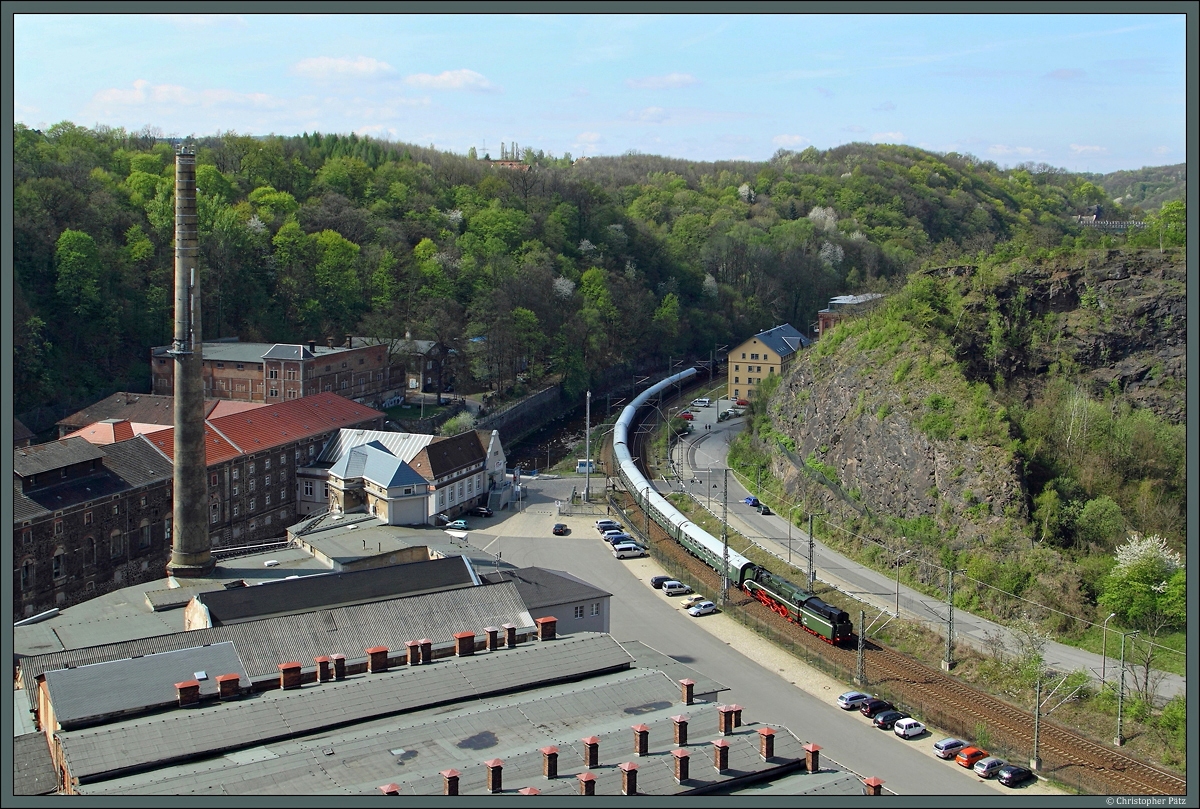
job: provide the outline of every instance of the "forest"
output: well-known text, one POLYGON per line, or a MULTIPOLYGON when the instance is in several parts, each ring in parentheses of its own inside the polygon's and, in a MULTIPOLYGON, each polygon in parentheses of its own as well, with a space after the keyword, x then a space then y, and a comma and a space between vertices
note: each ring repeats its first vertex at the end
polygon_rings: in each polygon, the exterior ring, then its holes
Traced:
MULTIPOLYGON (((987 254, 1002 243, 1017 253, 1124 239, 1077 227, 1071 216, 1101 203, 1111 218, 1142 218, 1146 211, 1114 202, 1097 183, 1043 164, 1004 169, 969 155, 933 153, 906 146, 851 144, 828 150, 779 151, 769 161, 698 163, 635 153, 575 160, 512 144, 502 155, 510 163, 352 135, 249 136, 231 132, 185 140, 197 150, 204 337, 293 342, 348 334, 433 340, 457 360, 455 375, 477 387, 511 386, 518 374, 559 376, 571 392, 580 391, 608 369, 696 356, 786 321, 805 331, 832 295, 892 288, 921 265, 987 254)), ((17 123, 14 131, 15 413, 39 407, 61 415, 117 390, 148 391, 150 347, 169 342, 172 315, 174 150, 179 143, 142 132, 61 122, 42 132, 17 123)))

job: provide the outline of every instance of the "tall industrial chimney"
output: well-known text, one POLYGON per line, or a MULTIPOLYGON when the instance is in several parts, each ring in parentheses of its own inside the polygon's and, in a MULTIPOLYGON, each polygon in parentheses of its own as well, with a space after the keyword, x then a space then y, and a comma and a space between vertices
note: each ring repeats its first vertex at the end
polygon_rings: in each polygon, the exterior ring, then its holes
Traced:
POLYGON ((174 358, 174 444, 172 554, 166 573, 179 577, 204 576, 214 568, 206 514, 207 503, 204 407, 202 377, 201 295, 197 277, 198 231, 194 149, 183 147, 176 153, 175 310, 174 339, 170 353, 174 358))

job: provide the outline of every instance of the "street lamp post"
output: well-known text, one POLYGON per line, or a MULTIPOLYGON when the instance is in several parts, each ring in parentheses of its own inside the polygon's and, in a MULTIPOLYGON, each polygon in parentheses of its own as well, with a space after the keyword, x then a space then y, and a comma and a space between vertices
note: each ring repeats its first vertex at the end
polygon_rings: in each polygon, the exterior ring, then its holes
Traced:
POLYGON ((728 475, 729 469, 725 468, 724 475, 722 525, 722 531, 721 535, 723 550, 723 561, 721 602, 723 606, 726 602, 729 581, 728 576, 728 534, 727 527, 728 475))
POLYGON ((796 509, 801 507, 804 504, 797 504, 788 509, 788 564, 791 565, 792 545, 792 523, 796 509))
POLYGON ((942 669, 947 672, 951 671, 954 665, 953 656, 953 641, 954 631, 953 582, 955 574, 965 572, 965 570, 960 570, 951 569, 947 571, 948 575, 948 623, 945 654, 941 664, 942 669))
POLYGON ((1102 625, 1102 666, 1101 687, 1103 688, 1106 684, 1106 637, 1107 639, 1106 629, 1108 621, 1115 617, 1115 613, 1111 613, 1104 621, 1102 625))
POLYGON ((814 518, 816 514, 809 512, 808 542, 808 589, 810 592, 813 590, 815 578, 815 559, 814 518))
POLYGON ((1135 637, 1140 634, 1140 630, 1135 630, 1122 634, 1121 647, 1121 658, 1120 681, 1118 696, 1117 731, 1113 744, 1118 747, 1123 746, 1125 740, 1122 733, 1122 721, 1123 699, 1125 676, 1125 638, 1131 635, 1135 637))
POLYGON ((897 557, 896 570, 896 591, 895 612, 895 616, 899 618, 899 607, 900 579, 901 559, 913 553, 913 550, 902 551, 897 557))
POLYGON ((591 467, 590 444, 590 405, 591 393, 588 389, 586 397, 586 410, 585 445, 585 478, 584 501, 585 503, 590 501, 590 473, 591 467))

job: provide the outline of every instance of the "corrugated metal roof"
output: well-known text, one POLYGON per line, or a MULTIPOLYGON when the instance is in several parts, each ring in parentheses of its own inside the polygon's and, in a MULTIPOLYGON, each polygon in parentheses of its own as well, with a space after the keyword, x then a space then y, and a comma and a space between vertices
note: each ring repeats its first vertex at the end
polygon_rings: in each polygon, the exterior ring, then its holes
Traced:
POLYGON ((214 624, 224 624, 265 618, 274 615, 328 608, 373 600, 387 600, 436 590, 471 586, 473 582, 470 570, 462 557, 447 557, 439 559, 342 573, 311 574, 255 586, 213 590, 198 593, 196 598, 208 608, 214 624))
POLYGON ((304 438, 353 426, 382 418, 383 413, 332 393, 324 393, 265 406, 254 410, 210 419, 210 424, 246 453, 251 453, 290 443, 304 438))
POLYGON ((354 447, 377 441, 396 457, 408 463, 424 448, 439 437, 431 435, 388 432, 365 429, 341 429, 335 437, 330 441, 317 458, 316 464, 334 464, 354 447))
POLYGON ((400 650, 408 640, 428 638, 439 644, 451 642, 455 632, 513 623, 518 626, 533 626, 533 620, 513 584, 507 583, 439 592, 235 624, 88 647, 71 649, 20 659, 22 682, 31 683, 43 672, 228 641, 233 642, 252 680, 275 675, 280 662, 296 660, 310 664, 314 657, 334 653, 344 653, 349 661, 366 659, 365 649, 380 645, 400 650))
POLYGON ((558 572, 535 567, 527 567, 514 570, 505 570, 487 574, 483 578, 489 582, 511 581, 516 587, 527 607, 534 610, 544 607, 611 596, 611 594, 581 580, 558 572))
POLYGON ((14 449, 14 473, 22 477, 27 477, 62 468, 74 464, 104 458, 105 452, 82 438, 70 438, 14 449))
POLYGON ((53 794, 57 791, 59 780, 44 734, 38 732, 15 736, 13 743, 13 773, 12 794, 22 796, 53 794))
POLYGON ((93 779, 128 768, 160 766, 175 761, 207 756, 319 732, 334 727, 515 690, 627 668, 633 660, 609 636, 583 632, 577 637, 566 637, 463 658, 444 658, 425 666, 396 668, 389 672, 290 691, 271 691, 256 698, 117 723, 100 728, 58 732, 72 778, 93 779))
POLYGON ((240 686, 248 688, 251 683, 232 642, 214 644, 67 669, 47 671, 45 676, 56 719, 65 728, 105 715, 142 710, 176 703, 178 696, 175 683, 192 679, 201 671, 208 677, 200 682, 200 694, 213 695, 219 691, 216 676, 235 673, 241 676, 240 686))

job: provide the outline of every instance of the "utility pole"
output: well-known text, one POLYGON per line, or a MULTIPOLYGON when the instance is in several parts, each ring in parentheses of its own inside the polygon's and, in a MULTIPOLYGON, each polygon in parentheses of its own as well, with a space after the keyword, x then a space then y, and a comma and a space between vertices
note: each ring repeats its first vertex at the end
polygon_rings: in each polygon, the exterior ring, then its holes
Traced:
POLYGON ((649 498, 650 486, 647 484, 645 496, 643 503, 643 508, 645 520, 645 535, 648 543, 650 539, 649 522, 649 498))
POLYGON ((1041 771, 1041 760, 1038 754, 1039 745, 1041 695, 1041 673, 1039 670, 1035 686, 1034 722, 1033 751, 1030 761, 1030 768, 1036 772, 1041 771))
POLYGON ((1125 638, 1131 635, 1135 637, 1140 634, 1140 630, 1122 634, 1121 653, 1120 685, 1118 695, 1117 733, 1113 744, 1118 747, 1123 746, 1125 740, 1122 733, 1122 720, 1123 700, 1125 677, 1125 638))
POLYGON ((857 686, 863 688, 867 686, 865 671, 864 645, 865 641, 865 611, 860 609, 860 615, 856 661, 856 671, 854 681, 857 686))
POLYGON ((809 513, 809 526, 808 535, 809 539, 808 558, 808 588, 811 593, 813 589, 815 578, 815 554, 814 525, 814 513, 809 513))
POLYGON ((949 672, 954 667, 952 654, 953 640, 953 578, 956 570, 948 570, 948 626, 946 640, 946 648, 944 658, 942 662, 942 670, 949 672))
POLYGON ((586 401, 585 454, 585 479, 584 502, 590 502, 590 474, 591 468, 590 443, 590 407, 591 393, 588 389, 586 397, 586 401))
POLYGON ((723 549, 723 566, 722 575, 723 583, 721 595, 721 601, 724 606, 727 600, 727 592, 729 584, 728 571, 729 563, 728 544, 727 507, 728 501, 728 468, 724 468, 724 481, 722 502, 723 506, 722 517, 722 532, 721 536, 723 549))

